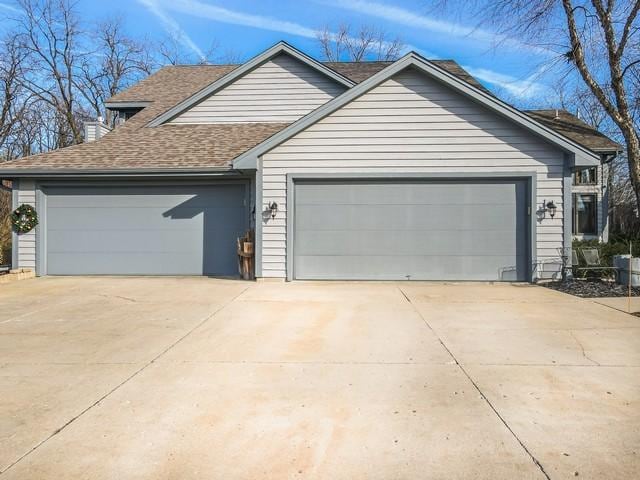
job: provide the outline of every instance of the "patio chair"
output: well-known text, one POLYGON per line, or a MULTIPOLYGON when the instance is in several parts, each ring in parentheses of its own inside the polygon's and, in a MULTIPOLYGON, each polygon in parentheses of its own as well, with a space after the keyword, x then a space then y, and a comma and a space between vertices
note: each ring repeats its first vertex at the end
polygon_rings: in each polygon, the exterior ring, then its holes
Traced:
POLYGON ((617 267, 605 265, 601 262, 598 248, 584 248, 579 250, 586 265, 583 267, 578 265, 578 262, 574 263, 574 270, 578 271, 585 272, 585 276, 591 271, 613 272, 614 277, 617 277, 618 271, 617 267))
POLYGON ((603 267, 600 260, 599 253, 598 249, 594 248, 584 248, 580 250, 588 268, 589 267, 603 267))

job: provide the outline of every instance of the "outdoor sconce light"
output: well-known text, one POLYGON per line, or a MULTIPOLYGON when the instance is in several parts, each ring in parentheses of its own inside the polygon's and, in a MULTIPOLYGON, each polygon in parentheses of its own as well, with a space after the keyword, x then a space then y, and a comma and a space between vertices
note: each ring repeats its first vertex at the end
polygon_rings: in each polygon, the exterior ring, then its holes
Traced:
POLYGON ((551 218, 555 218, 554 217, 556 213, 557 207, 553 201, 546 202, 546 200, 543 205, 544 205, 544 210, 549 212, 551 218))
POLYGON ((268 205, 268 209, 270 210, 272 219, 275 219, 277 211, 278 211, 278 204, 274 201, 268 205))

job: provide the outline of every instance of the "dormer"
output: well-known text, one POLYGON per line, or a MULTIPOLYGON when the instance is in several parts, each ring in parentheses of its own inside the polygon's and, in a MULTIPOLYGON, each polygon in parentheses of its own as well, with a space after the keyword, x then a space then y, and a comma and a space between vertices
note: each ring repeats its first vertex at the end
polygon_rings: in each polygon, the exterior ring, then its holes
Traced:
POLYGON ((131 101, 132 102, 106 102, 105 106, 109 113, 110 122, 110 126, 115 127, 124 123, 144 108, 150 104, 150 102, 144 101, 135 102, 131 101))

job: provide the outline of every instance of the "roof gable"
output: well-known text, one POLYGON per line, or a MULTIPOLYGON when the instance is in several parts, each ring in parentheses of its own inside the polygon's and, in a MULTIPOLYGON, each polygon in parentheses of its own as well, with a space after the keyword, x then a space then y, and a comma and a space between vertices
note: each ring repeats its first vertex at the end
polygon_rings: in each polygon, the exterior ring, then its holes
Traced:
POLYGON ((527 115, 490 94, 464 81, 442 68, 430 62, 413 51, 402 58, 316 110, 235 159, 233 163, 235 169, 256 169, 258 162, 258 157, 262 155, 296 134, 341 108, 352 101, 401 71, 411 67, 419 70, 456 91, 537 135, 546 141, 555 145, 567 153, 571 161, 572 166, 594 166, 599 164, 599 156, 584 147, 556 132, 527 115))
POLYGON ((312 69, 331 79, 340 85, 349 88, 353 86, 353 82, 320 62, 315 60, 284 42, 280 42, 232 71, 179 103, 150 122, 148 126, 153 127, 158 126, 173 119, 233 82, 249 73, 278 56, 282 55, 286 55, 298 61, 303 63, 312 69))
POLYGON ((171 124, 250 123, 291 123, 343 93, 347 87, 313 68, 306 63, 292 57, 285 53, 280 53, 221 88, 166 123, 171 124))

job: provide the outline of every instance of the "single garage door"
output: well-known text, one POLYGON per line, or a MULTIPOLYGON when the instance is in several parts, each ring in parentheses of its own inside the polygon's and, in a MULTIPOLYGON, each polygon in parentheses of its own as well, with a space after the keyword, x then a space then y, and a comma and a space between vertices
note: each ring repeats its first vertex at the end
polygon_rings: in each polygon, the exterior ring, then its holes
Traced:
POLYGON ((504 280, 528 280, 528 185, 526 180, 505 179, 480 180, 396 181, 383 180, 351 181, 295 181, 293 277, 299 279, 504 280))
POLYGON ((46 273, 56 275, 100 274, 145 275, 237 275, 236 238, 247 228, 248 220, 245 203, 246 185, 234 183, 203 186, 173 186, 63 187, 46 187, 46 273))

